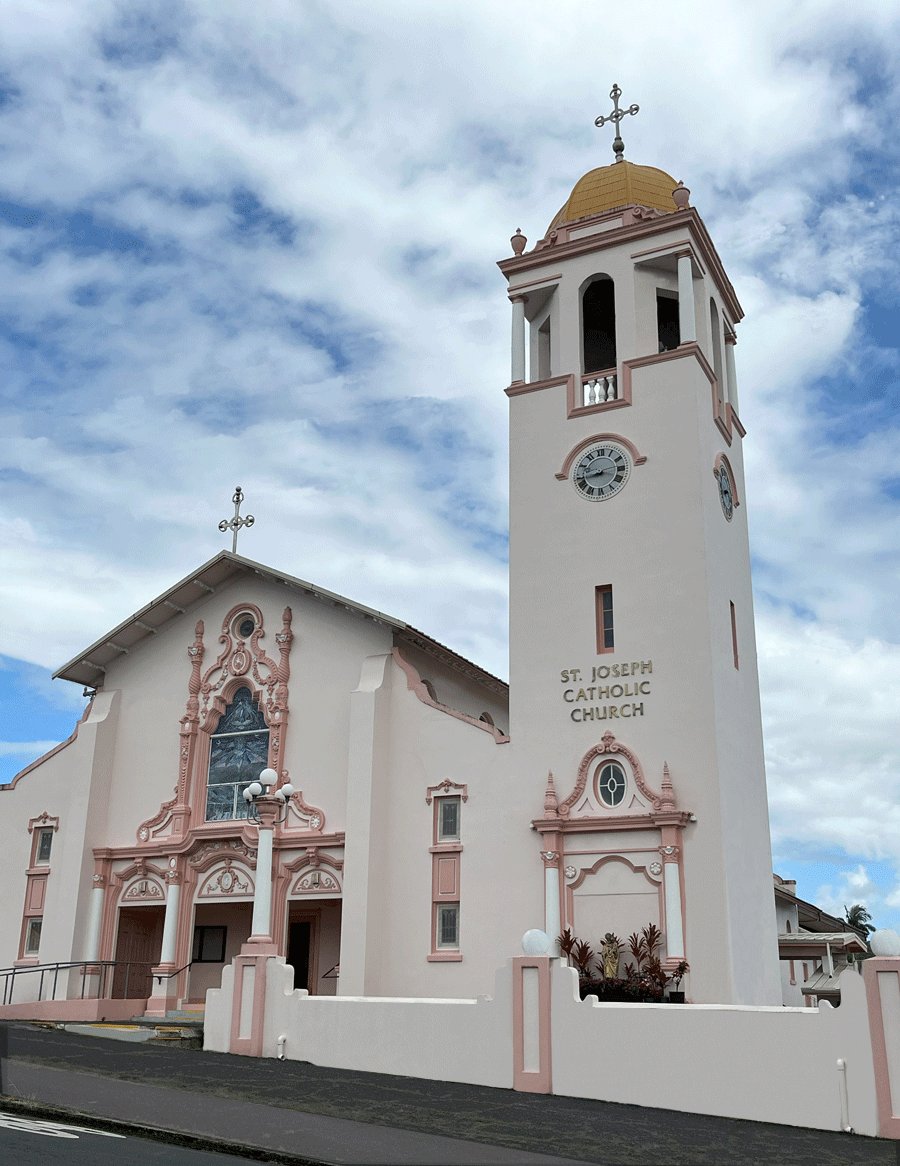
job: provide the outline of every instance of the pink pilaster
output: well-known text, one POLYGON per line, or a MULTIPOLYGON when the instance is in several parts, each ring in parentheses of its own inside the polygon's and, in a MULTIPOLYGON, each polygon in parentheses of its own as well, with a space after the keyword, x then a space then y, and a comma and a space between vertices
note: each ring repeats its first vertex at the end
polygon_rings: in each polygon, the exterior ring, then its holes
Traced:
POLYGON ((900 1140, 900 957, 874 957, 863 961, 862 970, 866 991, 875 1077, 880 1136, 900 1140))
POLYGON ((513 1024, 514 1090, 548 1094, 552 1092, 550 993, 551 956, 516 956, 512 961, 513 985, 513 1024))

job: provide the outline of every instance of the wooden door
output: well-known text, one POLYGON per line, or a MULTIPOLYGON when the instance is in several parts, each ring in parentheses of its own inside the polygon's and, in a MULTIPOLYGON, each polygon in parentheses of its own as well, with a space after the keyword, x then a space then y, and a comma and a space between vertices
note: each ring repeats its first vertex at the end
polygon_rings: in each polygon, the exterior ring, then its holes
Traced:
POLYGON ((120 908, 115 960, 117 964, 113 984, 113 998, 146 999, 152 994, 152 982, 151 969, 160 959, 165 908, 161 906, 120 908))

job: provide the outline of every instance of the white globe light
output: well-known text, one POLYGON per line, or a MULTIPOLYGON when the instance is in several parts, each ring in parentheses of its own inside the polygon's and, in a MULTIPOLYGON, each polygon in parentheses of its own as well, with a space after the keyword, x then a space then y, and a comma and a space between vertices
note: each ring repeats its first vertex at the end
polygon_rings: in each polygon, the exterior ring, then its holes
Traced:
POLYGON ((284 802, 285 796, 282 790, 278 790, 272 795, 275 799, 281 801, 279 802, 284 802))
POLYGON ((254 781, 246 787, 246 792, 250 794, 252 798, 258 796, 262 793, 262 786, 258 781, 254 781))
POLYGON ((276 772, 270 768, 265 768, 260 774, 258 780, 267 786, 271 786, 277 783, 278 778, 276 772))
POLYGON ((900 934, 890 929, 880 929, 870 934, 869 941, 873 955, 881 957, 900 957, 900 934))
POLYGON ((294 792, 294 788, 292 784, 288 782, 284 784, 281 788, 281 792, 285 795, 286 798, 290 798, 294 792))
POLYGON ((252 800, 252 796, 253 796, 250 792, 249 788, 245 788, 242 792, 242 796, 248 803, 252 800))
POLYGON ((532 956, 546 955, 549 951, 551 943, 550 939, 546 933, 539 929, 531 929, 525 933, 522 939, 522 949, 525 955, 532 956))

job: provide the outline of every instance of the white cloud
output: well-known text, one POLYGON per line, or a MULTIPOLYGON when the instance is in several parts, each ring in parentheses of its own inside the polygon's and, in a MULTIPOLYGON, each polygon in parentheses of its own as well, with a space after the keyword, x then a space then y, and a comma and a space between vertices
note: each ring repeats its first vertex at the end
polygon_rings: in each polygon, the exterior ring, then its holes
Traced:
POLYGON ((896 304, 898 67, 889 50, 900 28, 894 4, 683 3, 677 21, 659 19, 660 5, 639 0, 615 33, 604 8, 570 0, 552 22, 537 0, 426 5, 419 0, 299 5, 282 0, 149 7, 123 2, 11 0, 3 10, 0 198, 38 217, 0 216, 0 350, 6 371, 0 405, 0 473, 3 479, 0 651, 55 667, 224 545, 215 527, 239 481, 258 520, 240 550, 404 619, 505 674, 505 450, 508 308, 495 262, 517 225, 535 241, 582 172, 611 160, 610 134, 591 125, 614 79, 642 111, 623 128, 629 158, 663 167, 690 186, 746 310, 738 351, 746 455, 774 839, 808 852, 897 858, 898 729, 894 695, 900 662, 895 395, 896 352, 864 331, 872 298, 896 304), (602 72, 614 37, 616 76, 602 72))

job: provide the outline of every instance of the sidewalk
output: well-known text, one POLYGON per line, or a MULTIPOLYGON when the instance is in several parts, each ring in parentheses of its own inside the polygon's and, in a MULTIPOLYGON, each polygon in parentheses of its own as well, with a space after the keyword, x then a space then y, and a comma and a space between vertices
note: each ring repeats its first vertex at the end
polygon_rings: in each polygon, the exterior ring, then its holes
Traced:
POLYGON ((897 1143, 878 1139, 575 1099, 322 1068, 301 1062, 255 1059, 99 1039, 16 1024, 7 1025, 8 1060, 4 1065, 3 1092, 75 1114, 109 1119, 145 1129, 193 1135, 207 1141, 203 1148, 218 1149, 222 1141, 243 1149, 270 1150, 311 1164, 443 1164, 518 1163, 552 1166, 580 1162, 616 1164, 706 1163, 727 1166, 789 1162, 794 1166, 897 1166, 897 1143))

